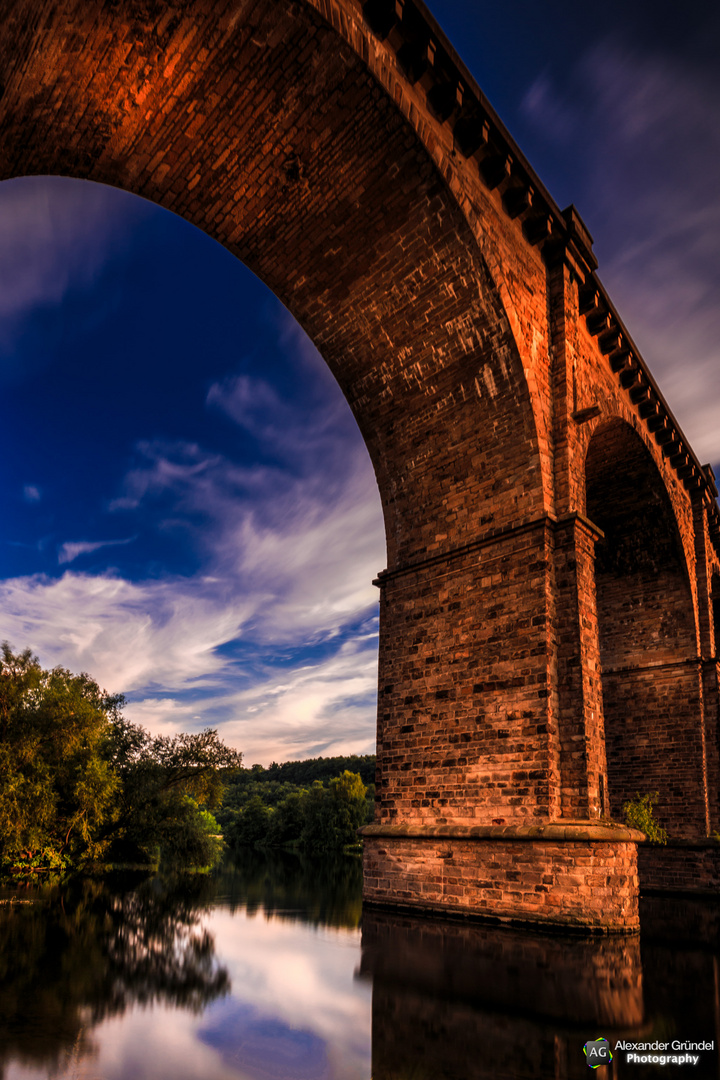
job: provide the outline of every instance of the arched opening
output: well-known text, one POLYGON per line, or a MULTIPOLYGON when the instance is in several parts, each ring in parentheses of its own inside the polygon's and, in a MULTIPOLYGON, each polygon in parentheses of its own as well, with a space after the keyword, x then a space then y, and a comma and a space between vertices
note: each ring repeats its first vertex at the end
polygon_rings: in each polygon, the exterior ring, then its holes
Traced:
MULTIPOLYGON (((296 317, 334 375, 352 410, 373 464, 384 515, 388 570, 381 600, 379 683, 383 695, 378 724, 379 786, 385 814, 472 820, 488 789, 464 771, 493 737, 505 739, 504 715, 527 718, 528 706, 505 671, 531 654, 537 667, 526 678, 543 678, 543 661, 545 588, 532 579, 530 558, 515 554, 517 581, 503 573, 501 602, 481 585, 488 575, 470 550, 482 536, 501 536, 529 518, 537 545, 546 505, 534 402, 501 294, 461 202, 432 157, 433 133, 419 134, 367 66, 365 39, 348 40, 309 2, 260 3, 222 10, 199 0, 161 18, 135 4, 48 0, 42 11, 64 26, 68 49, 47 54, 43 18, 25 34, 18 19, 0 27, 2 51, 10 59, 0 111, 3 134, 3 177, 51 174, 94 180, 143 196, 199 227, 252 270, 296 317), (507 643, 519 593, 536 641, 507 643), (486 727, 471 703, 480 670, 493 687, 486 727), (47 57, 43 66, 24 62, 27 53, 47 57), (437 794, 453 778, 452 800, 437 794), (447 748, 463 740, 462 760, 447 748)), ((507 758, 510 781, 535 790, 537 805, 549 805, 545 778, 512 781, 513 763, 507 758)), ((533 697, 533 708, 544 716, 546 700, 533 697)), ((545 738, 540 718, 535 731, 538 748, 545 738)), ((483 548, 488 565, 497 556, 483 548)))
POLYGON ((5 462, 0 578, 1 633, 18 649, 30 647, 46 666, 88 672, 110 691, 128 695, 128 716, 160 735, 214 726, 252 762, 375 751, 378 592, 371 583, 385 556, 382 511, 368 452, 335 379, 290 314, 256 277, 198 229, 137 196, 79 179, 30 177, 0 183, 0 308, 0 452, 5 462))
POLYGON ((720 654, 720 573, 716 572, 712 575, 711 592, 711 608, 714 642, 714 655, 716 659, 720 654))
POLYGON ((152 5, 90 3, 81 9, 69 0, 49 0, 28 36, 20 33, 21 18, 2 25, 0 46, 12 65, 4 74, 0 121, 4 134, 2 177, 51 174, 95 180, 138 194, 175 212, 217 240, 258 276, 295 316, 334 373, 358 422, 376 473, 384 511, 390 568, 476 538, 479 520, 493 529, 515 523, 518 503, 542 501, 538 441, 527 382, 498 293, 466 218, 427 150, 388 94, 379 87, 363 60, 309 2, 242 5, 219 16, 214 5, 199 0, 159 19, 152 5), (68 50, 46 51, 44 17, 67 27, 68 50), (47 58, 42 66, 23 62, 26 52, 47 58), (55 87, 62 87, 62 109, 54 108, 55 87), (129 40, 138 56, 128 68, 129 40))
POLYGON ((654 790, 660 793, 657 814, 672 836, 704 834, 705 828, 701 704, 694 615, 688 575, 673 511, 659 472, 638 435, 625 422, 616 419, 599 427, 590 441, 586 461, 586 503, 588 516, 605 534, 596 546, 595 573, 610 807, 612 817, 621 818, 623 801, 654 790))

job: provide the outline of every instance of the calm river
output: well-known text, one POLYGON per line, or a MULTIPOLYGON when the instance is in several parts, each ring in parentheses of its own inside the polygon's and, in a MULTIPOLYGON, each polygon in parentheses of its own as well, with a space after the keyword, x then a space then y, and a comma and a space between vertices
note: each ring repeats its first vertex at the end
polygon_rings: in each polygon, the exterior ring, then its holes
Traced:
POLYGON ((645 899, 642 938, 595 940, 553 937, 475 925, 408 918, 361 910, 361 863, 353 858, 331 863, 249 853, 226 863, 213 877, 87 880, 44 890, 0 890, 0 1077, 9 1080, 51 1077, 66 1080, 370 1080, 495 1080, 666 1076, 720 1077, 720 903, 645 899), (667 1043, 671 1055, 673 1041, 711 1044, 694 1066, 631 1063, 621 1041, 667 1043), (592 1073, 584 1062, 583 1043, 601 1036, 607 1037, 615 1060, 592 1073))

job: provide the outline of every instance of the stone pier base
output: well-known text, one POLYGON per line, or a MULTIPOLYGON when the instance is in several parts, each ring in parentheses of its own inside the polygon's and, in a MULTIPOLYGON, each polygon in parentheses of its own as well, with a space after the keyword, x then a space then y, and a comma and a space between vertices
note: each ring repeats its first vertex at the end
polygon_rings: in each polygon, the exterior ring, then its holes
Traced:
POLYGON ((668 841, 667 845, 643 844, 638 853, 638 869, 641 892, 660 892, 720 896, 720 844, 709 838, 695 841, 668 841))
POLYGON ((596 825, 586 822, 559 822, 538 826, 434 826, 368 825, 362 832, 364 840, 364 900, 370 904, 442 914, 458 914, 492 921, 599 932, 633 932, 639 930, 637 848, 643 834, 627 828, 596 825))

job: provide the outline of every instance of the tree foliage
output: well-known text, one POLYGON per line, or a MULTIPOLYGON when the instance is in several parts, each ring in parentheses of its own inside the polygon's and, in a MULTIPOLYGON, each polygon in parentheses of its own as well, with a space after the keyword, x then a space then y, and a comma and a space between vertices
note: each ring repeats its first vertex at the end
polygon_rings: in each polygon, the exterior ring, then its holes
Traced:
POLYGON ((241 755, 226 746, 212 728, 197 734, 182 734, 174 737, 154 736, 118 715, 113 724, 107 750, 114 769, 121 779, 117 818, 107 826, 115 856, 121 860, 144 861, 156 859, 160 853, 185 865, 206 866, 216 861, 221 845, 217 835, 221 829, 210 812, 218 808, 222 801, 224 773, 240 767, 241 755))
POLYGON ((313 855, 336 853, 357 842, 357 829, 370 818, 372 808, 367 799, 368 792, 359 774, 344 770, 342 774, 331 779, 327 785, 316 779, 309 789, 282 785, 289 789, 278 801, 266 802, 262 796, 264 788, 273 798, 273 784, 254 785, 254 794, 238 809, 224 807, 221 815, 224 837, 233 846, 252 845, 264 847, 296 846, 313 855))
POLYGON ((58 868, 118 856, 146 862, 158 859, 160 853, 196 867, 212 863, 219 853, 218 824, 207 812, 219 807, 224 783, 220 773, 241 767, 241 755, 224 745, 213 730, 192 734, 154 737, 122 716, 123 697, 106 694, 88 674, 75 675, 60 667, 46 672, 29 650, 16 655, 5 642, 0 663, 0 861, 6 869, 58 868))
POLYGON ((0 841, 4 860, 29 861, 44 853, 46 861, 59 865, 82 854, 94 859, 102 855, 107 844, 99 837, 100 828, 115 816, 120 782, 104 752, 121 699, 104 694, 87 674, 75 675, 62 668, 44 672, 29 650, 15 656, 5 642, 0 663, 0 841))
MULTIPOLYGON (((232 788, 239 793, 248 785, 289 785, 293 787, 308 787, 316 780, 327 783, 347 770, 359 774, 365 786, 374 784, 376 755, 343 755, 331 757, 321 757, 281 763, 274 762, 267 768, 255 764, 249 769, 242 768, 233 779, 232 788)), ((270 801, 264 794, 265 801, 270 801)))

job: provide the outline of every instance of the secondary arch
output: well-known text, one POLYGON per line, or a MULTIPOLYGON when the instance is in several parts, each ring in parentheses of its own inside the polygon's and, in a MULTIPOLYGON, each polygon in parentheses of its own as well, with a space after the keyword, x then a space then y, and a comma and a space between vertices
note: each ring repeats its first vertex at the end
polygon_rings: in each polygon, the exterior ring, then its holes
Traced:
POLYGON ((588 515, 605 535, 596 547, 595 572, 610 811, 615 818, 621 819, 623 802, 650 791, 659 792, 658 816, 674 837, 705 832, 704 757, 700 672, 697 654, 695 618, 687 566, 671 502, 656 466, 640 437, 626 422, 616 418, 599 425, 590 440, 586 460, 586 502, 588 515))

